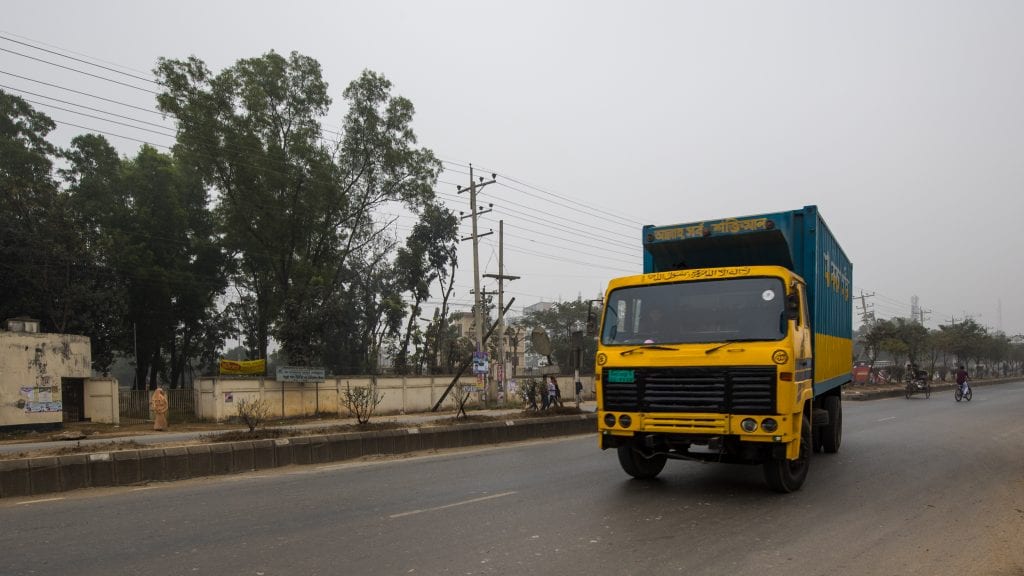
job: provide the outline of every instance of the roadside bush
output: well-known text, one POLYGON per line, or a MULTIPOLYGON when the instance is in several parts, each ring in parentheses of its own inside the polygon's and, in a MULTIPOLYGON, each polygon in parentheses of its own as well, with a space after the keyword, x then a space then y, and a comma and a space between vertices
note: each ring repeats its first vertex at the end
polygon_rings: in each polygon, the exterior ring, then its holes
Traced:
POLYGON ((360 425, 364 425, 368 423, 374 411, 383 400, 384 394, 378 392, 375 382, 368 387, 360 386, 353 388, 346 381, 346 387, 342 394, 342 403, 346 408, 357 420, 360 425))
POLYGON ((456 419, 467 417, 465 409, 475 390, 475 387, 471 385, 464 385, 460 383, 451 391, 450 397, 456 411, 456 419))
POLYGON ((243 398, 238 401, 236 405, 237 414, 239 418, 248 428, 250 434, 263 425, 270 415, 270 404, 261 399, 247 399, 243 398))

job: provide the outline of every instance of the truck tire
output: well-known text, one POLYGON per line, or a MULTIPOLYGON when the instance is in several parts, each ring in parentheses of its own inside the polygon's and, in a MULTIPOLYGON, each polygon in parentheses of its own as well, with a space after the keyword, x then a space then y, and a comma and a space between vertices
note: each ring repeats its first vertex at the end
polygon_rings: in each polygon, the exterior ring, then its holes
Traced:
POLYGON ((823 407, 829 412, 829 424, 820 427, 821 446, 826 453, 838 453, 841 444, 842 434, 842 410, 841 397, 838 395, 832 395, 823 399, 823 407))
POLYGON ((785 458, 777 459, 771 459, 764 463, 763 468, 765 480, 771 489, 780 493, 790 493, 800 489, 806 479, 809 469, 809 463, 812 450, 812 436, 810 420, 805 414, 802 419, 799 456, 797 460, 789 460, 785 458))
POLYGON ((652 479, 656 477, 662 470, 666 464, 667 458, 664 454, 657 454, 647 458, 637 451, 630 445, 618 446, 618 458, 621 466, 624 471, 635 478, 643 480, 652 479))

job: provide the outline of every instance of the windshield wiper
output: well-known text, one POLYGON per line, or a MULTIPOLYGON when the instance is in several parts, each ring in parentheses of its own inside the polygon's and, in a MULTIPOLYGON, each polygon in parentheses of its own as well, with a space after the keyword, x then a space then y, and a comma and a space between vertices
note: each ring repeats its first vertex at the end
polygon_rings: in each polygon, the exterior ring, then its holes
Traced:
POLYGON ((710 354, 728 345, 743 342, 757 341, 760 339, 752 338, 745 338, 743 339, 735 339, 727 340, 712 347, 706 350, 705 349, 705 354, 710 354))
POLYGON ((639 350, 649 349, 656 350, 663 350, 676 351, 679 349, 672 347, 656 344, 647 344, 645 345, 639 346, 620 352, 620 355, 629 355, 639 350))

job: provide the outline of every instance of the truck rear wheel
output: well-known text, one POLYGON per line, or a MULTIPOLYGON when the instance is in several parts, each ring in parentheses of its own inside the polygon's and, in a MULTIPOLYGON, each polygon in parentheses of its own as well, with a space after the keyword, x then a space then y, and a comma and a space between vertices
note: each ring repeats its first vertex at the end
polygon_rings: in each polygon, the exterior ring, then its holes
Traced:
POLYGON ((802 418, 799 455, 797 460, 789 460, 785 458, 768 460, 763 466, 763 470, 766 482, 772 490, 782 493, 790 493, 800 489, 806 479, 809 469, 809 462, 812 449, 812 437, 810 421, 806 415, 802 418))
POLYGON ((841 444, 842 434, 842 407, 840 395, 832 395, 823 399, 823 407, 828 411, 829 417, 829 424, 820 427, 821 445, 825 452, 830 453, 837 453, 841 444))
POLYGON ((664 454, 657 454, 647 457, 636 450, 630 445, 618 446, 618 458, 621 466, 624 471, 635 478, 644 480, 655 478, 662 470, 666 464, 667 458, 664 454))

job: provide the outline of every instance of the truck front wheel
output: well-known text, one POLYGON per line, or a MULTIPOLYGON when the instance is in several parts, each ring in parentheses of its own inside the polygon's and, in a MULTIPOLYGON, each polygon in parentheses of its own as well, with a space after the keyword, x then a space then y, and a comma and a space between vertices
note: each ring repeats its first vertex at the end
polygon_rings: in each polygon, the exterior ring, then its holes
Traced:
POLYGON ((800 489, 806 479, 808 473, 810 456, 812 449, 811 426, 809 419, 806 415, 802 418, 799 455, 797 460, 789 460, 785 458, 767 460, 764 465, 764 474, 766 482, 772 490, 782 493, 790 493, 800 489))
POLYGON ((667 458, 664 454, 657 454, 646 457, 631 446, 629 444, 617 447, 619 463, 624 471, 635 478, 644 480, 655 478, 662 470, 666 464, 667 458))

